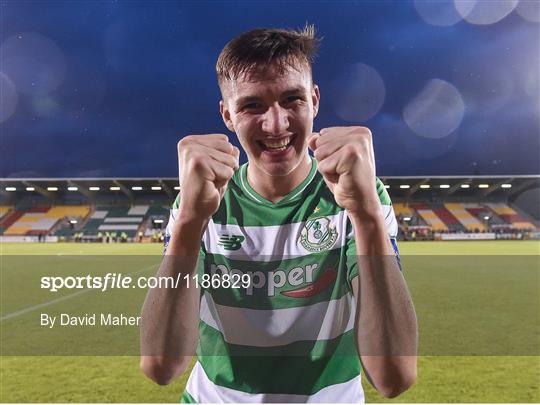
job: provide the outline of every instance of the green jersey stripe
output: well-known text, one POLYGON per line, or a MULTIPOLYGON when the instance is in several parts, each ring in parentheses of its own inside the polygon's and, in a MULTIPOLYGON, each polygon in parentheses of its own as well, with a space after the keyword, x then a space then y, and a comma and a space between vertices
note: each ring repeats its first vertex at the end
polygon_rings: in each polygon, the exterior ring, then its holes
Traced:
MULTIPOLYGON (((237 185, 231 182, 225 194, 219 209, 211 219, 215 227, 219 224, 229 224, 241 227, 274 226, 304 222, 314 216, 333 216, 345 211, 336 204, 332 194, 328 189, 321 175, 315 172, 314 179, 302 191, 306 190, 309 185, 310 193, 305 195, 300 209, 292 203, 277 207, 271 207, 259 204, 251 199, 246 199, 246 192, 241 190, 237 185), (249 206, 248 211, 244 205, 249 206)), ((377 178, 377 188, 387 228, 391 237, 395 237, 397 233, 397 223, 388 194, 382 182, 377 178)), ((168 225, 172 225, 178 214, 179 200, 179 194, 172 207, 168 225)), ((166 231, 173 229, 168 226, 166 231)))
POLYGON ((189 394, 187 390, 184 390, 183 394, 182 394, 180 402, 182 403, 186 403, 191 404, 197 403, 197 401, 189 394))
MULTIPOLYGON (((231 188, 235 186, 239 187, 242 192, 246 194, 252 199, 259 203, 265 201, 275 209, 277 205, 282 205, 291 201, 298 197, 315 179, 317 184, 321 181, 325 185, 322 177, 316 169, 317 163, 315 159, 312 159, 312 167, 307 177, 297 188, 293 190, 284 198, 277 203, 274 204, 260 196, 252 189, 247 180, 247 163, 244 164, 236 171, 230 184, 231 188)), ((380 201, 382 205, 391 205, 391 201, 388 193, 384 185, 380 179, 376 177, 376 185, 375 185, 380 201)), ((180 194, 178 194, 172 206, 172 209, 179 209, 179 198, 180 194)), ((226 192, 231 190, 227 189, 226 192)))
MULTIPOLYGON (((311 214, 316 213, 322 216, 333 215, 343 210, 335 202, 333 195, 327 187, 319 173, 315 171, 309 181, 294 192, 294 198, 285 198, 274 204, 268 202, 267 204, 258 202, 247 193, 255 193, 247 187, 247 191, 240 183, 240 176, 230 182, 218 210, 212 217, 214 223, 231 224, 236 224, 240 226, 264 226, 279 225, 305 221, 311 214)), ((259 200, 263 197, 255 196, 259 200)))
POLYGON ((239 182, 242 188, 251 198, 260 203, 273 207, 285 204, 297 198, 306 188, 314 178, 317 172, 317 167, 316 160, 310 157, 311 163, 311 167, 309 172, 305 179, 300 184, 277 203, 272 202, 263 197, 254 190, 249 183, 247 176, 247 172, 249 163, 243 164, 238 172, 239 182))
MULTIPOLYGON (((211 375, 207 375, 206 370, 197 362, 187 383, 186 389, 195 400, 200 403, 304 403, 308 402, 323 403, 364 403, 364 395, 358 373, 353 377, 342 382, 326 386, 316 391, 312 394, 295 394, 279 392, 250 393, 214 383, 211 375)), ((250 372, 257 374, 263 366, 268 381, 280 376, 275 367, 280 364, 269 365, 261 364, 250 372)), ((300 376, 306 371, 299 368, 294 370, 299 373, 288 377, 287 385, 292 387, 301 380, 300 376)), ((347 368, 347 364, 335 364, 336 372, 341 375, 340 369, 347 368)), ((237 377, 238 381, 242 381, 243 373, 237 377)))
POLYGON ((248 183, 247 178, 247 164, 245 164, 241 166, 239 180, 240 178, 240 183, 243 189, 246 193, 248 195, 252 198, 259 203, 263 203, 262 198, 261 199, 257 198, 254 192, 250 191, 250 190, 247 186, 248 183))
POLYGON ((391 205, 391 201, 388 193, 382 181, 378 178, 376 178, 376 186, 379 199, 382 205, 391 205))

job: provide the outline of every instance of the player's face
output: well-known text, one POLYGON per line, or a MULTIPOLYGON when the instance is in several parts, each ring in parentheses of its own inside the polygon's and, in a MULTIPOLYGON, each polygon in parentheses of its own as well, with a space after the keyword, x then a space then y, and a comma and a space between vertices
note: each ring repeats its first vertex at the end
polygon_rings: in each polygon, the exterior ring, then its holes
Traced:
POLYGON ((280 75, 271 67, 262 73, 248 75, 229 83, 224 92, 224 100, 220 105, 223 118, 228 128, 235 132, 248 157, 250 164, 254 165, 253 169, 269 176, 286 176, 292 173, 303 163, 307 163, 307 138, 312 134, 313 120, 317 113, 319 102, 319 89, 313 85, 310 72, 307 67, 298 69, 290 68, 280 75))

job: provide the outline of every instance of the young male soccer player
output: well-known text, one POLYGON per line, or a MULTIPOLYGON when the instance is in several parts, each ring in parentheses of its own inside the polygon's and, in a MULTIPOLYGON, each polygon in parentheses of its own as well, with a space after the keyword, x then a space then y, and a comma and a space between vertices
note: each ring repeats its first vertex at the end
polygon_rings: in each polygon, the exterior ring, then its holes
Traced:
POLYGON ((181 280, 175 288, 150 290, 142 312, 141 341, 141 366, 145 374, 159 384, 167 384, 186 370, 196 349, 198 356, 182 400, 200 402, 364 402, 360 376, 361 366, 376 390, 390 398, 406 390, 416 379, 417 326, 414 309, 398 262, 395 238, 397 226, 387 191, 375 175, 374 155, 370 130, 362 127, 331 127, 313 133, 313 121, 319 108, 320 90, 312 81, 311 64, 317 43, 312 27, 300 32, 262 28, 242 34, 228 43, 218 58, 217 74, 222 96, 220 111, 227 128, 237 136, 249 159, 239 168, 239 150, 222 134, 190 135, 178 143, 180 194, 173 206, 167 231, 168 247, 158 274, 181 280), (308 147, 314 152, 314 159, 308 153, 308 147))

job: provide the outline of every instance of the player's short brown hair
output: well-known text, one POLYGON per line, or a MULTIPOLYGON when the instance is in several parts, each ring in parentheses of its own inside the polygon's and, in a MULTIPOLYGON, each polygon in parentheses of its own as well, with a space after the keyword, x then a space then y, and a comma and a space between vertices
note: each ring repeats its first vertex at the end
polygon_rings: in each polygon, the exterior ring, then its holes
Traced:
POLYGON ((303 30, 272 29, 266 28, 255 29, 241 34, 233 39, 224 47, 217 60, 216 67, 218 82, 222 91, 224 82, 234 80, 247 73, 263 71, 270 66, 276 67, 281 73, 290 67, 297 69, 301 67, 307 67, 311 74, 311 68, 320 40, 315 37, 315 30, 313 25, 307 25, 303 30))

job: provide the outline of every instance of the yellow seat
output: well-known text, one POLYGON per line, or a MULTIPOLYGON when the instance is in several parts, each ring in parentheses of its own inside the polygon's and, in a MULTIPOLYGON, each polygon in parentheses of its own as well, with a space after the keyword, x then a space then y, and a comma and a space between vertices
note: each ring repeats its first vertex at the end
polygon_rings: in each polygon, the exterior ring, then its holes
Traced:
POLYGON ((413 212, 411 208, 404 204, 400 203, 394 203, 393 206, 394 212, 396 216, 402 215, 405 216, 412 216, 413 212))
POLYGON ((10 206, 0 206, 0 218, 1 218, 5 215, 10 211, 12 207, 10 206))
POLYGON ((448 228, 441 219, 437 216, 435 212, 429 209, 421 209, 417 210, 418 214, 425 220, 428 225, 430 225, 433 231, 444 231, 448 230, 448 228))
POLYGON ((24 226, 20 225, 16 226, 13 225, 10 227, 5 231, 4 230, 4 235, 23 235, 27 233, 32 228, 29 226, 24 226))

